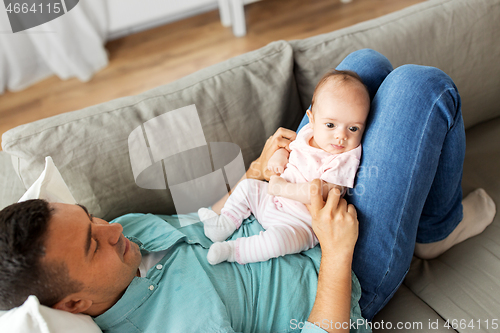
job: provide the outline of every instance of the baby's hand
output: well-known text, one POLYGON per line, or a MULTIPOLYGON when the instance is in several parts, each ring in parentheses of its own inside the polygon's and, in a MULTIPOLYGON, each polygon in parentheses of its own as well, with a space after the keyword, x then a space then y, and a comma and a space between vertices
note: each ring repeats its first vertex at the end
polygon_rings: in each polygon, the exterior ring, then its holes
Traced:
POLYGON ((268 194, 275 196, 280 196, 284 186, 287 184, 287 181, 281 177, 276 175, 274 175, 270 177, 270 179, 268 189, 268 194))
POLYGON ((284 171, 288 162, 288 158, 289 154, 287 150, 285 149, 278 149, 272 156, 269 160, 267 166, 268 170, 272 171, 280 176, 284 171))

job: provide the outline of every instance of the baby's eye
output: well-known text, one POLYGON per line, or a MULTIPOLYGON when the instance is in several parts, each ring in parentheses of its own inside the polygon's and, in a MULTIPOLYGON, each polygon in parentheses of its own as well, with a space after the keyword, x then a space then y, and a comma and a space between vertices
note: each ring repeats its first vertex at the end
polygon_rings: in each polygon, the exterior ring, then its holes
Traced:
POLYGON ((359 128, 354 126, 350 127, 349 126, 349 130, 352 132, 355 132, 359 130, 359 128))
POLYGON ((326 125, 325 123, 326 127, 330 128, 334 128, 336 126, 332 123, 326 123, 326 125))

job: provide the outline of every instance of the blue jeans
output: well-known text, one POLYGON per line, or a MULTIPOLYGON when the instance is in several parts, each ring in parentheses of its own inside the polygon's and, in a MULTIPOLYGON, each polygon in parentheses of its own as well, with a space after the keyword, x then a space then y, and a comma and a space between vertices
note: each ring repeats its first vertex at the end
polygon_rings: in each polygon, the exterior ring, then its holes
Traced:
MULTIPOLYGON (((452 80, 442 71, 436 68, 413 65, 406 65, 393 69, 388 59, 376 51, 365 49, 354 52, 344 59, 337 69, 354 71, 359 74, 369 91, 372 102, 363 141, 363 154, 354 188, 348 191, 346 200, 357 208, 359 223, 359 236, 354 253, 353 268, 361 284, 363 291, 360 304, 364 317, 369 320, 388 302, 402 282, 410 266, 415 242, 428 243, 441 240, 451 233, 462 219, 462 197, 461 184, 465 147, 465 134, 461 110, 460 96, 452 80)), ((309 122, 306 115, 299 128, 309 122)))

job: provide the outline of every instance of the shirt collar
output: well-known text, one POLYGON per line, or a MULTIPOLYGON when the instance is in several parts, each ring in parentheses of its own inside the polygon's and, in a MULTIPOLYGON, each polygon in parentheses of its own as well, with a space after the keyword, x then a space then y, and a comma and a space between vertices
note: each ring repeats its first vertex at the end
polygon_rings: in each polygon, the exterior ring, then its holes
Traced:
POLYGON ((127 288, 127 289, 123 296, 109 309, 104 313, 94 318, 95 323, 103 330, 108 329, 122 322, 129 315, 144 303, 157 289, 157 284, 146 278, 135 277, 127 288))

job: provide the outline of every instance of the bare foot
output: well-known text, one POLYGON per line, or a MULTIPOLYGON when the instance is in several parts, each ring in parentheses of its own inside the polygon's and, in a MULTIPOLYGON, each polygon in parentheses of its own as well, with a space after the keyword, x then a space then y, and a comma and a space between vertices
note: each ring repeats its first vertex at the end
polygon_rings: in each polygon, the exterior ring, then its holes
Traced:
POLYGON ((463 219, 448 237, 440 241, 432 243, 416 243, 415 248, 415 255, 422 259, 431 259, 435 258, 443 253, 453 246, 469 238, 480 234, 492 222, 496 212, 496 207, 494 202, 490 196, 483 189, 479 188, 472 192, 462 201, 463 207, 463 219))

